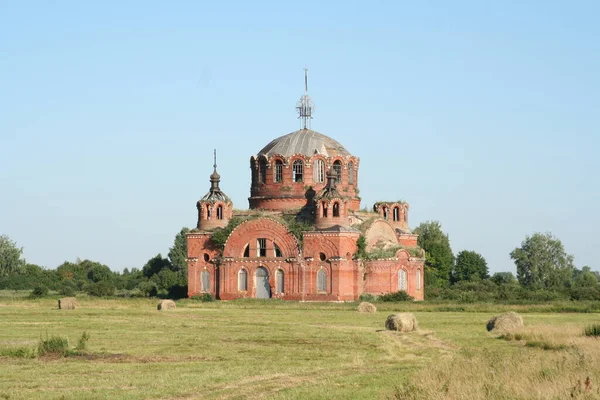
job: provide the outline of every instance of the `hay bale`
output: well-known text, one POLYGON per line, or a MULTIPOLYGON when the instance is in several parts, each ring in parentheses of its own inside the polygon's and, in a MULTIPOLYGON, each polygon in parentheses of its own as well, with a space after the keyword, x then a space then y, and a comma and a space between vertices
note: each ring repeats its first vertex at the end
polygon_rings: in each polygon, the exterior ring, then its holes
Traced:
POLYGON ((173 309, 177 308, 176 307, 176 303, 172 300, 168 299, 166 300, 162 300, 158 303, 157 308, 158 310, 163 311, 173 309))
POLYGON ((377 309, 376 310, 376 306, 371 303, 367 302, 361 302, 357 308, 357 311, 363 313, 376 313, 377 309))
POLYGON ((507 312, 493 317, 487 322, 486 327, 488 331, 502 331, 506 332, 513 331, 520 328, 524 326, 522 317, 518 314, 514 312, 507 312))
POLYGON ((405 313, 401 313, 389 315, 386 320, 385 325, 386 329, 394 331, 405 332, 417 331, 418 327, 417 321, 413 313, 406 312, 405 313))
POLYGON ((64 297, 66 298, 59 299, 58 302, 58 307, 59 309, 68 310, 72 310, 76 309, 79 305, 74 297, 64 297))

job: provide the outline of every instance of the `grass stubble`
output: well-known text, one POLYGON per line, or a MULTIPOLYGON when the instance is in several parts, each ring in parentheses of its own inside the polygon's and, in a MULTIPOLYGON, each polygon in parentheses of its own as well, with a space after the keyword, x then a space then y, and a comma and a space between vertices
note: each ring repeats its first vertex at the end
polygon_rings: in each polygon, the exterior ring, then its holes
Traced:
POLYGON ((584 328, 599 320, 594 313, 532 313, 524 315, 525 329, 503 335, 487 333, 485 323, 492 315, 485 304, 485 312, 443 312, 425 309, 427 305, 384 304, 376 314, 356 313, 356 304, 260 302, 251 301, 204 303, 181 301, 176 310, 158 313, 154 299, 90 299, 77 297, 82 308, 66 312, 57 310, 53 300, 0 299, 0 399, 104 399, 171 398, 194 399, 274 398, 279 399, 306 398, 338 399, 349 398, 380 399, 526 399, 600 398, 600 340, 583 335, 584 328), (73 343, 81 342, 82 332, 86 334, 85 351, 62 357, 40 357, 30 352, 44 335, 63 337, 73 343), (410 311, 415 312, 421 331, 404 334, 385 331, 382 326, 389 312, 410 311))

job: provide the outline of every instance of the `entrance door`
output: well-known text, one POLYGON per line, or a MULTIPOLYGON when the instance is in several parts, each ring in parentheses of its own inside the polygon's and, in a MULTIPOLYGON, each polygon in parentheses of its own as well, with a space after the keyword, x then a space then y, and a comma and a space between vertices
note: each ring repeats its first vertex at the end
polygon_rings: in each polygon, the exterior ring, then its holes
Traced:
POLYGON ((269 281, 268 271, 263 267, 259 267, 256 271, 255 277, 256 293, 256 298, 270 298, 271 296, 269 281))

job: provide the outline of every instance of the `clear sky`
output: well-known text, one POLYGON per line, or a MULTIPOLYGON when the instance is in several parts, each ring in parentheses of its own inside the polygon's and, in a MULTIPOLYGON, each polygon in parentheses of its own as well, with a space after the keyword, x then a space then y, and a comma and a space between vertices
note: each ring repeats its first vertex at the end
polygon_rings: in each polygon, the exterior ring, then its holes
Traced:
POLYGON ((309 91, 316 105, 312 128, 337 140, 361 159, 359 182, 364 206, 384 199, 404 199, 411 204, 409 223, 413 227, 426 220, 439 220, 449 236, 455 254, 464 249, 479 251, 488 261, 491 272, 516 270, 508 254, 529 234, 549 231, 561 239, 577 265, 600 269, 596 235, 600 220, 600 30, 598 1, 328 1, 210 1, 0 1, 0 231, 18 242, 28 261, 53 268, 68 259, 87 258, 105 263, 115 270, 139 267, 158 252, 166 254, 180 228, 196 226, 195 202, 208 190, 213 148, 218 148, 222 189, 233 199, 235 208, 247 208, 250 183, 249 158, 271 140, 299 128, 294 107, 303 90, 303 66, 309 67, 309 91))

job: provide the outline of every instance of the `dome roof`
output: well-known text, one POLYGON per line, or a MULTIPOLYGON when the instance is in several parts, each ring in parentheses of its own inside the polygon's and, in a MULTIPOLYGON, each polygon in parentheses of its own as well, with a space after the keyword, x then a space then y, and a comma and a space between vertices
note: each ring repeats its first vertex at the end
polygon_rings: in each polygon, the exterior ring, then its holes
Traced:
POLYGON ((258 155, 264 155, 268 157, 278 154, 288 157, 294 154, 301 154, 307 156, 312 156, 316 154, 321 154, 328 157, 335 156, 350 156, 351 154, 337 141, 325 135, 309 129, 302 129, 275 139, 259 151, 258 155))

